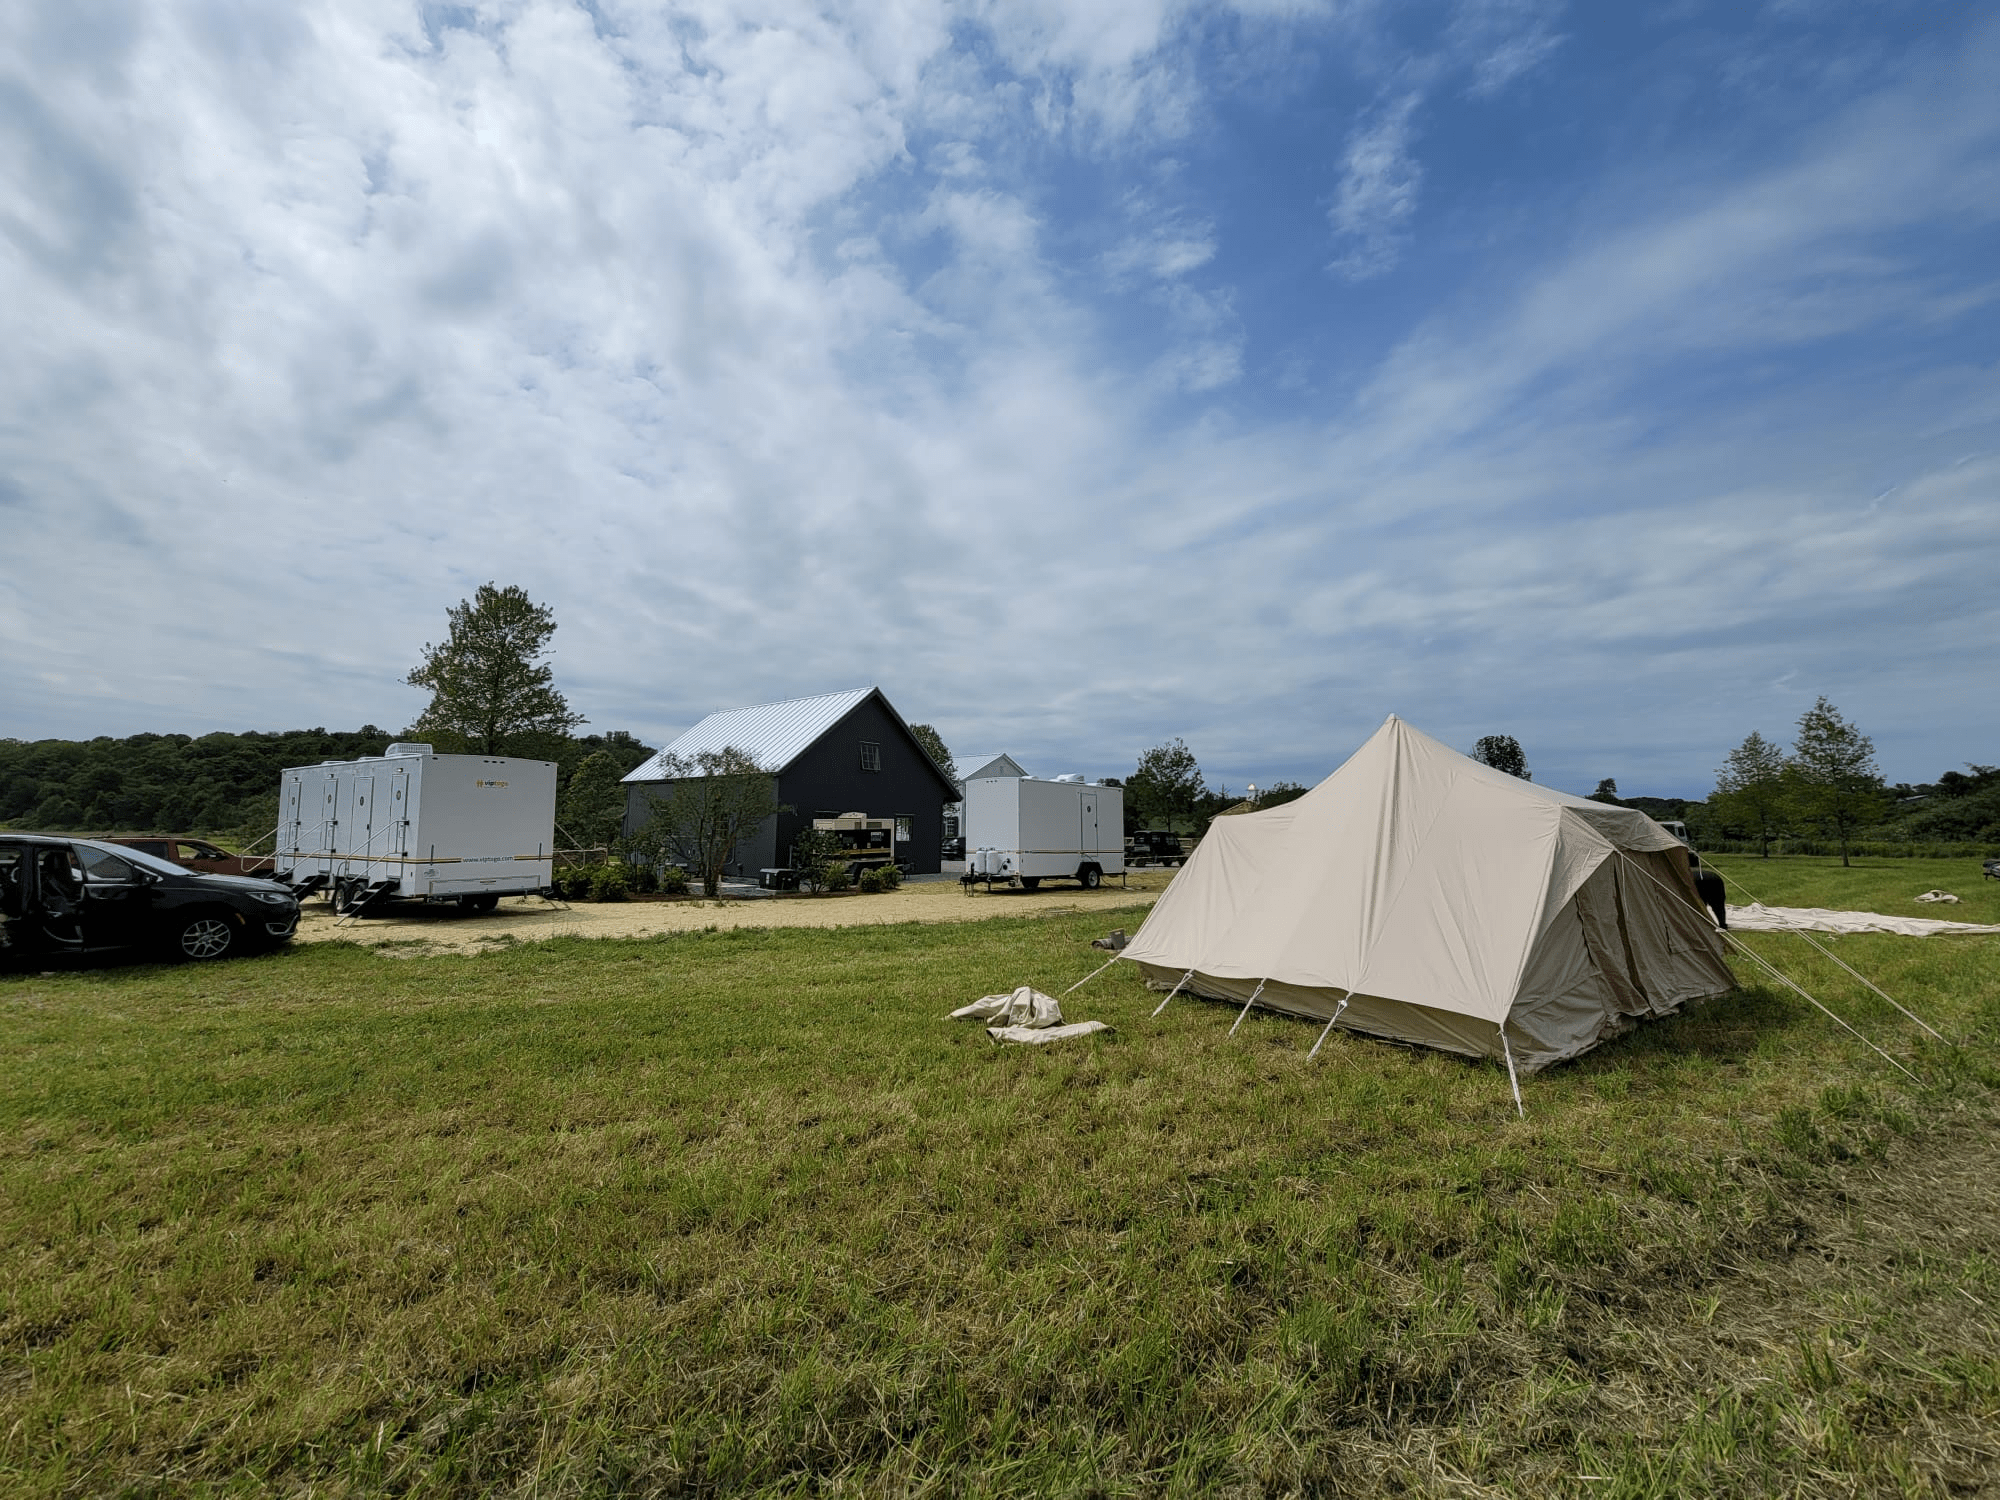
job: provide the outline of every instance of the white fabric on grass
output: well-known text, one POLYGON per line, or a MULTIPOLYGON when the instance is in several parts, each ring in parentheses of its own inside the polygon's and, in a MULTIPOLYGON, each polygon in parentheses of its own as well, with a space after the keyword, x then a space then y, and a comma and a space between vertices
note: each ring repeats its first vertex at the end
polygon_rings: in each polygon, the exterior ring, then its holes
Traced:
POLYGON ((950 1018, 995 1021, 1002 1027, 1025 1028, 1046 1028, 1063 1024, 1059 1000, 1024 984, 1008 994, 988 995, 951 1013, 950 1018))
POLYGON ((1032 1044, 1041 1044, 1113 1029, 1101 1021, 1086 1021, 1048 1027, 988 1027, 988 1034, 996 1040, 1032 1044))
POLYGON ((1111 1029, 1105 1023, 1093 1021, 1064 1024, 1059 1000, 1024 984, 1010 993, 990 995, 952 1012, 950 1018, 994 1021, 1000 1023, 987 1027, 988 1034, 996 1040, 1035 1044, 1065 1039, 1111 1029))
POLYGON ((1729 925, 1732 930, 1759 931, 1811 930, 1838 933, 1885 933, 1920 937, 1938 935, 2000 933, 2000 925, 1975 924, 1865 912, 1809 908, 1785 908, 1755 904, 1745 907, 1728 907, 1729 925))

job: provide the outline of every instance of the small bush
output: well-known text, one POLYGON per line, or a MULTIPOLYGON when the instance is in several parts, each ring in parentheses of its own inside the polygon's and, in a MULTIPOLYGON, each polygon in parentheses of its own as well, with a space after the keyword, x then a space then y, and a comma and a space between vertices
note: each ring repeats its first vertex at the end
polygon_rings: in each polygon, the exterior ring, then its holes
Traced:
POLYGON ((638 863, 626 866, 631 890, 636 894, 654 894, 660 889, 659 870, 650 863, 638 863))
POLYGON ((892 864, 884 867, 880 870, 881 882, 881 889, 885 891, 893 891, 900 888, 903 881, 903 876, 900 868, 892 864))
POLYGON ((821 869, 820 882, 823 889, 832 892, 846 891, 850 884, 850 878, 846 865, 840 862, 830 862, 821 869))
POLYGON ((859 891, 864 894, 881 894, 885 888, 881 870, 870 866, 861 872, 857 883, 859 891))
POLYGON ((563 899, 571 901, 589 899, 591 890, 593 872, 589 867, 569 866, 555 871, 552 879, 557 895, 563 899))
POLYGON ((600 902, 621 902, 629 898, 631 884, 626 865, 620 861, 612 861, 595 867, 591 872, 590 889, 590 899, 600 902))
POLYGON ((678 866, 669 866, 660 873, 658 886, 661 893, 673 896, 685 896, 689 889, 689 882, 686 872, 678 866))

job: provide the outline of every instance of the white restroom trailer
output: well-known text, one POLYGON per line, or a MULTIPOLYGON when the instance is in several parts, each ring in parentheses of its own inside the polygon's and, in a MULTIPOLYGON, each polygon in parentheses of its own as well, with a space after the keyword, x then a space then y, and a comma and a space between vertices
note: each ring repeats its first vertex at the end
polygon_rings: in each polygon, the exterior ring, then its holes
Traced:
POLYGON ((287 769, 282 773, 275 865, 278 876, 295 887, 328 888, 341 906, 357 907, 385 899, 454 900, 473 909, 492 906, 501 896, 545 890, 552 883, 556 765, 548 761, 480 755, 437 755, 428 744, 397 743, 380 756, 287 769))
POLYGON ((1106 875, 1124 875, 1122 788, 1069 779, 1045 780, 1014 775, 968 780, 964 786, 965 830, 969 875, 979 879, 1017 879, 1030 890, 1047 878, 1073 878, 1092 888, 1106 875))

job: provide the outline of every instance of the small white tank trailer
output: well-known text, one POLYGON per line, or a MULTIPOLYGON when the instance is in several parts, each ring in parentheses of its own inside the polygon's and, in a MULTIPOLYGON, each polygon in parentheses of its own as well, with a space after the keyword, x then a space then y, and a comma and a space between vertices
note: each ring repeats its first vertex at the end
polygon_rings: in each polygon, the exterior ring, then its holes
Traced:
POLYGON ((359 914, 393 899, 454 903, 471 912, 492 910, 502 896, 545 891, 552 885, 556 764, 547 761, 478 755, 437 755, 429 744, 395 742, 380 756, 283 770, 274 866, 277 877, 302 895, 324 889, 339 912, 359 914))
POLYGON ((1106 875, 1125 875, 1122 788, 1087 782, 1073 775, 1051 779, 1004 776, 969 780, 964 787, 964 820, 968 867, 964 882, 1013 882, 1034 891, 1044 879, 1075 879, 1086 889, 1097 887, 1106 875))

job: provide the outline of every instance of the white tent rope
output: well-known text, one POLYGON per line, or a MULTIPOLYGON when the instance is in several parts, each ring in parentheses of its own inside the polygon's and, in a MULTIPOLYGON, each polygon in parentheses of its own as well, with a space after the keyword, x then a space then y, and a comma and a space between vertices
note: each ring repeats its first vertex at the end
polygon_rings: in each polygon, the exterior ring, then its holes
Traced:
POLYGON ((1518 1084, 1518 1078, 1510 1047, 1505 1035, 1503 1022, 1499 1033, 1510 1081, 1514 1101, 1517 1107, 1517 1115, 1525 1119, 1525 1112, 1518 1084))
MULTIPOLYGON (((1913 1080, 1920 1082, 1914 1073, 1811 995, 1762 956, 1742 942, 1727 928, 1716 928, 1717 934, 1739 952, 1745 955, 1784 985, 1797 993, 1913 1080)), ((1635 860, 1622 848, 1617 852, 1629 863, 1665 890, 1672 891, 1672 887, 1635 860)), ((1682 900, 1685 893, 1676 893, 1682 900)))
POLYGON ((1749 958, 1782 984, 1791 989, 1915 1082, 1921 1084, 1921 1080, 1908 1068, 1819 1001, 1727 930, 1719 930, 1721 936, 1735 948, 1749 958))
MULTIPOLYGON (((1959 1044, 1945 1037, 1914 1013, 1890 996, 1872 981, 1855 969, 1804 929, 1791 929, 1817 951, 1864 985, 1939 1041, 1955 1047, 1959 1044)), ((1720 878, 1738 890, 1754 903, 1758 903, 1758 898, 1739 882, 1720 870, 1710 866, 1720 878)))
POLYGON ((1261 994, 1267 980, 1261 979, 1230 1030, 1229 1036, 1233 1037, 1245 1016, 1261 994))
POLYGON ((1353 993, 1351 989, 1344 994, 1331 1018, 1308 1054, 1308 1062, 1316 1055, 1338 1021, 1340 1016, 1347 1006, 1353 993))
POLYGON ((1068 995, 1100 975, 1118 961, 1118 956, 1114 955, 1114 957, 1088 976, 1069 987, 1063 994, 1068 995))
POLYGON ((1190 968, 1182 977, 1174 987, 1160 1003, 1152 1014, 1155 1018, 1163 1011, 1171 1000, 1188 982, 1195 971, 1190 968))

